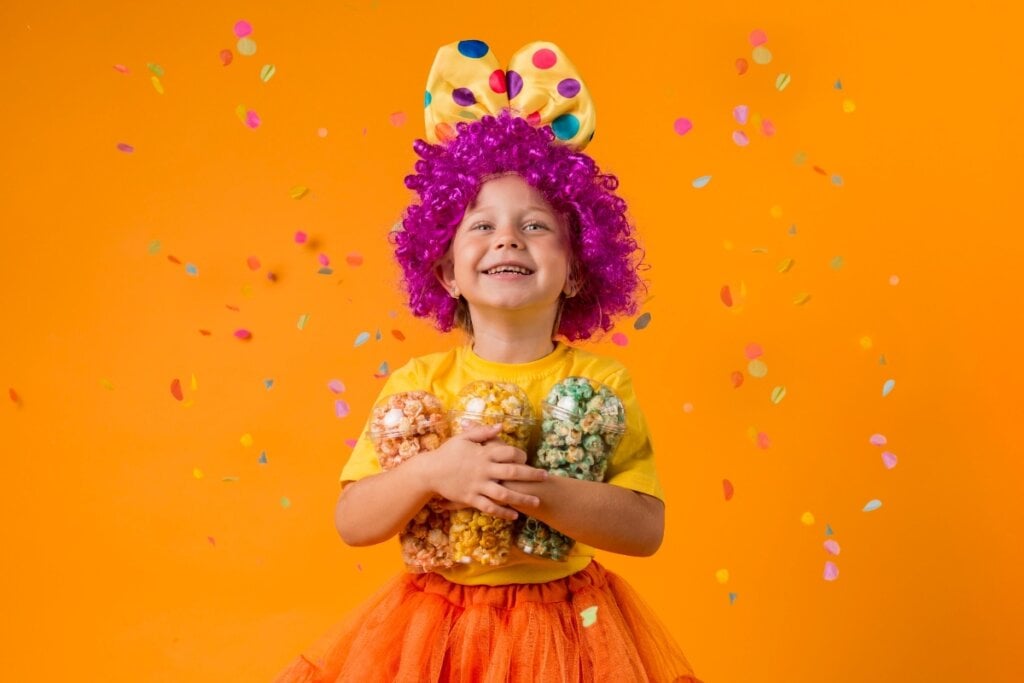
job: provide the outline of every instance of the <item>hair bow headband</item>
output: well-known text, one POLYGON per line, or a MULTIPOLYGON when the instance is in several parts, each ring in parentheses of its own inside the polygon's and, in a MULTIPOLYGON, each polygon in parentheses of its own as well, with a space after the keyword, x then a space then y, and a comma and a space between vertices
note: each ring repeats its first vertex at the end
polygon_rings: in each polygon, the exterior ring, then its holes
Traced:
POLYGON ((539 41, 528 44, 515 53, 503 72, 497 58, 486 43, 478 40, 465 40, 443 46, 439 49, 428 77, 425 101, 426 140, 435 144, 454 139, 456 122, 477 120, 485 115, 497 116, 503 109, 509 109, 535 126, 550 125, 557 140, 579 151, 592 139, 595 127, 595 111, 589 92, 574 66, 557 45, 549 42, 539 41))

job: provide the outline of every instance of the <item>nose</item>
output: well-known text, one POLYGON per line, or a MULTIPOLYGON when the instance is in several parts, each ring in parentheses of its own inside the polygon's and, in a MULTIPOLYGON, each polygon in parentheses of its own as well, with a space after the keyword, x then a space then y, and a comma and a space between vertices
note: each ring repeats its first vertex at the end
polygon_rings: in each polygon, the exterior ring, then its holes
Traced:
POLYGON ((501 228, 497 229, 494 246, 495 249, 507 248, 512 249, 520 249, 523 245, 521 237, 519 236, 515 227, 506 226, 501 228))

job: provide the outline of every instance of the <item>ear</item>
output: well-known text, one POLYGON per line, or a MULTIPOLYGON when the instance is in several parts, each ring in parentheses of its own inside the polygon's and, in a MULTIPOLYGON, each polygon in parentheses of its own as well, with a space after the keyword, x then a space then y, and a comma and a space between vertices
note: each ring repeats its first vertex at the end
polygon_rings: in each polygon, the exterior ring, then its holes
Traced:
POLYGON ((459 290, 454 275, 454 263, 452 258, 447 254, 435 267, 434 272, 435 276, 444 289, 454 298, 460 297, 459 290))
POLYGON ((566 277, 566 280, 563 289, 563 293, 566 298, 572 298, 579 292, 580 288, 578 267, 576 265, 575 258, 570 263, 566 277))

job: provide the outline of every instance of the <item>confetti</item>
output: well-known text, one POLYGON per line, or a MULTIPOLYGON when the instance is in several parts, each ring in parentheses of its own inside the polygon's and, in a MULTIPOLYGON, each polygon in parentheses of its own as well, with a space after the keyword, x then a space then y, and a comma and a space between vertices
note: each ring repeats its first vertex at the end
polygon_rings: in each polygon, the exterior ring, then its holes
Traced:
POLYGON ((829 536, 833 535, 833 531, 830 525, 826 523, 826 535, 829 536))
POLYGON ((249 128, 254 129, 258 128, 261 124, 261 120, 259 116, 255 111, 250 110, 246 112, 245 119, 245 123, 249 128))
POLYGON ((131 72, 127 66, 120 64, 116 64, 112 67, 121 74, 127 75, 131 72))
POLYGON ((772 61, 772 53, 768 48, 762 45, 759 45, 752 50, 752 58, 755 63, 761 65, 766 65, 772 61))
POLYGON ((812 512, 808 511, 801 515, 801 522, 805 525, 810 526, 815 523, 815 518, 812 512))
POLYGON ((379 379, 387 376, 390 371, 388 362, 384 360, 379 367, 376 373, 374 373, 374 377, 379 379))
POLYGON ((297 231, 294 236, 294 241, 298 244, 302 244, 306 243, 307 239, 307 234, 301 231, 297 231))
POLYGON ((893 286, 895 286, 899 284, 900 280, 899 276, 897 275, 891 275, 888 280, 888 283, 893 286))
POLYGON ((705 187, 709 183, 712 178, 712 175, 705 175, 694 179, 691 184, 695 188, 699 189, 705 187))
POLYGON ((159 252, 160 248, 161 248, 161 244, 159 240, 154 240, 150 242, 148 248, 148 252, 150 255, 154 255, 159 252))
POLYGON ((742 385, 744 381, 744 377, 741 371, 733 371, 730 375, 730 380, 734 388, 738 388, 742 385))
POLYGON ((694 407, 692 403, 688 402, 683 404, 683 412, 689 414, 693 412, 694 411, 694 407))
POLYGON ((159 77, 154 75, 149 78, 154 88, 158 94, 163 95, 165 91, 159 77))
POLYGON ((241 445, 247 448, 252 446, 254 441, 252 435, 246 432, 240 439, 241 445))
POLYGON ((370 334, 364 331, 359 333, 354 343, 354 347, 358 347, 366 343, 370 338, 370 334))
POLYGON ((260 269, 261 263, 258 257, 254 256, 247 257, 247 265, 249 269, 254 271, 260 269))
POLYGON ((806 303, 811 299, 811 295, 808 293, 800 293, 794 297, 793 303, 796 305, 802 305, 806 303))
POLYGON ((346 388, 343 382, 337 379, 333 379, 328 382, 328 387, 334 394, 345 392, 346 388))
POLYGON ((154 63, 147 63, 147 67, 151 72, 154 75, 158 77, 163 77, 165 74, 163 67, 158 64, 154 63))
POLYGON ((583 627, 588 627, 592 626, 596 623, 598 606, 590 606, 580 612, 583 627))
POLYGON ((11 401, 17 404, 21 405, 21 398, 14 388, 9 388, 8 394, 11 401))
POLYGON ((775 219, 780 219, 783 214, 783 210, 781 206, 777 205, 773 205, 769 210, 770 216, 775 219))
POLYGON ((392 126, 398 127, 404 125, 406 121, 406 113, 399 111, 398 112, 394 112, 389 115, 389 120, 392 126))
POLYGON ((261 68, 259 77, 261 81, 265 83, 269 81, 276 73, 276 69, 274 65, 270 64, 266 64, 261 68))
POLYGON ((721 569, 716 571, 715 577, 718 583, 723 584, 727 583, 729 579, 729 571, 726 569, 721 569))
POLYGON ((768 39, 766 34, 763 30, 757 29, 751 32, 749 36, 749 40, 751 45, 755 47, 766 43, 768 39))
POLYGON ((181 262, 178 258, 173 255, 169 254, 167 258, 171 262, 180 266, 181 262))
POLYGON ((739 58, 735 60, 735 66, 738 75, 744 75, 748 70, 749 66, 747 60, 743 58, 739 58))
POLYGON ((234 331, 234 336, 241 340, 248 340, 252 338, 251 332, 245 329, 239 329, 234 331))
POLYGON ((884 464, 887 469, 891 469, 896 466, 898 460, 896 455, 888 451, 884 451, 881 455, 884 464))
POLYGON ((767 434, 762 432, 758 432, 756 438, 758 448, 763 449, 768 449, 770 446, 770 440, 767 434))
POLYGON ((887 379, 883 384, 882 395, 884 397, 889 395, 893 389, 895 385, 895 380, 891 379, 887 379))
POLYGON ((343 418, 348 416, 350 412, 350 408, 347 402, 341 399, 337 399, 335 402, 335 412, 337 418, 343 418))
POLYGON ((747 105, 737 105, 733 110, 733 118, 741 125, 745 125, 748 119, 749 109, 747 105))
POLYGON ((359 266, 363 264, 363 257, 359 253, 353 252, 346 256, 346 263, 352 267, 359 266))
POLYGON ((686 118, 679 118, 674 121, 673 128, 676 133, 681 136, 689 132, 692 128, 692 123, 690 119, 686 118))
POLYGON ((780 73, 777 77, 775 82, 775 86, 778 91, 782 91, 790 84, 791 80, 791 76, 786 73, 780 73))
POLYGON ((830 561, 826 561, 825 565, 824 574, 824 579, 827 581, 833 581, 838 578, 839 572, 838 567, 834 563, 830 561))
POLYGON ((198 270, 196 265, 191 263, 187 263, 185 267, 186 273, 192 276, 198 276, 198 270))
POLYGON ((642 330, 646 328, 650 323, 651 319, 651 315, 649 312, 645 312, 640 315, 634 323, 634 329, 638 330, 642 330))
POLYGON ((236 476, 224 476, 226 477, 222 477, 221 481, 224 482, 236 482, 240 481, 240 478, 236 476))
POLYGON ((328 133, 328 129, 323 127, 317 129, 317 135, 322 138, 323 138, 327 137, 328 133))
POLYGON ((823 545, 826 551, 833 555, 838 556, 840 553, 840 548, 839 543, 832 539, 824 541, 823 545))
POLYGON ((257 46, 254 40, 247 37, 245 37, 238 40, 236 44, 236 49, 238 53, 244 56, 251 56, 255 54, 257 50, 257 46))
POLYGON ((325 253, 320 253, 317 258, 320 265, 324 266, 328 266, 330 263, 329 257, 325 253))
POLYGON ((216 541, 214 537, 208 535, 207 539, 209 543, 213 546, 216 546, 216 541))
POLYGON ((744 350, 744 354, 747 359, 750 360, 760 357, 763 353, 763 348, 759 344, 755 343, 750 343, 746 345, 744 350))
POLYGON ((351 448, 354 448, 358 440, 354 439, 345 439, 343 442, 345 445, 351 448))
POLYGON ((862 511, 866 512, 870 512, 878 509, 882 506, 882 502, 877 499, 873 499, 864 506, 862 511))
POLYGON ((768 137, 772 136, 776 131, 774 124, 770 120, 766 119, 762 121, 762 122, 760 127, 762 134, 768 137))
POLYGON ((198 390, 198 386, 197 379, 194 373, 191 375, 191 379, 190 386, 191 390, 194 391, 198 390))
POLYGON ((723 492, 725 500, 728 501, 732 499, 734 495, 734 487, 732 483, 727 479, 723 479, 723 492))
POLYGON ((837 79, 834 84, 834 88, 838 90, 842 90, 843 88, 842 83, 840 79, 837 79))
POLYGON ((261 451, 258 461, 259 464, 268 464, 268 459, 266 453, 266 451, 261 451))
POLYGON ((721 288, 720 294, 720 298, 723 304, 728 307, 732 307, 733 301, 731 291, 728 285, 726 285, 721 288))
POLYGON ((211 331, 203 329, 199 329, 199 333, 204 336, 209 336, 213 333, 211 331))
POLYGON ((280 503, 283 508, 287 509, 291 507, 291 502, 289 498, 287 497, 282 497, 280 503))
POLYGON ((307 187, 299 185, 291 188, 289 192, 289 196, 293 199, 300 199, 304 197, 309 191, 307 187))
POLYGON ((322 267, 318 269, 317 273, 321 275, 332 275, 333 273, 333 269, 329 267, 322 267))
POLYGON ((263 382, 266 390, 270 390, 273 386, 274 384, 274 380, 272 379, 264 379, 263 382))
POLYGON ((250 23, 245 20, 240 20, 235 23, 233 29, 234 35, 238 38, 242 38, 251 34, 253 29, 250 23))
POLYGON ((170 390, 172 395, 176 400, 181 401, 183 400, 183 395, 180 380, 176 378, 171 381, 170 390))
POLYGON ((845 99, 842 104, 842 108, 844 113, 853 113, 856 108, 855 102, 850 99, 845 99))
POLYGON ((309 318, 309 314, 301 314, 298 319, 297 326, 299 330, 303 330, 309 318))
POLYGON ((229 49, 223 49, 219 51, 219 56, 222 66, 227 66, 231 64, 233 60, 233 52, 229 49))
POLYGON ((734 131, 732 134, 732 139, 735 144, 739 146, 745 146, 749 144, 749 139, 747 135, 742 131, 734 131))
POLYGON ((834 269, 834 270, 838 270, 842 268, 843 264, 843 256, 835 256, 830 263, 830 267, 834 269))
POLYGON ((392 336, 399 341, 404 341, 406 337, 405 337, 404 333, 397 329, 392 329, 391 332, 392 336))
POLYGON ((859 344, 863 350, 870 350, 873 345, 872 339, 868 336, 864 336, 859 339, 859 344))
POLYGON ((747 370, 748 374, 756 378, 762 378, 766 376, 768 369, 766 363, 759 359, 753 359, 748 363, 747 370))
POLYGON ((776 405, 780 403, 786 395, 786 390, 785 386, 780 385, 773 388, 771 395, 771 402, 776 405))
POLYGON ((619 346, 626 346, 628 343, 628 339, 626 335, 620 332, 617 332, 612 335, 611 341, 615 344, 619 346))
POLYGON ((887 440, 885 436, 881 434, 877 433, 869 436, 869 444, 876 446, 881 446, 886 444, 887 440))
POLYGON ((113 391, 114 387, 111 381, 107 378, 102 378, 100 382, 101 386, 102 387, 107 390, 113 391))
POLYGON ((194 468, 193 471, 193 477, 196 479, 201 479, 205 476, 202 470, 198 468, 194 468))
POLYGON ((134 153, 134 147, 130 144, 118 142, 116 146, 118 150, 124 153, 134 153))
POLYGON ((734 604, 735 601, 739 594, 732 592, 731 591, 728 595, 730 603, 730 605, 734 604))

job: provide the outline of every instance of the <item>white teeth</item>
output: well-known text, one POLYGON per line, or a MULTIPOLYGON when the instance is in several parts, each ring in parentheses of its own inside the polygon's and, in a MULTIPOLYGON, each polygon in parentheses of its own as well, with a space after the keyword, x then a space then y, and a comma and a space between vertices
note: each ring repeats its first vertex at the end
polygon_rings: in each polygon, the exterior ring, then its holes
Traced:
POLYGON ((532 271, 522 267, 507 265, 492 268, 485 272, 488 274, 509 273, 514 273, 528 275, 532 273, 532 271))

